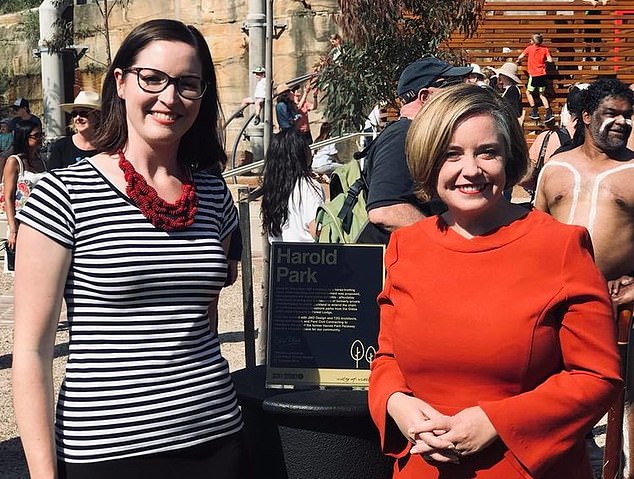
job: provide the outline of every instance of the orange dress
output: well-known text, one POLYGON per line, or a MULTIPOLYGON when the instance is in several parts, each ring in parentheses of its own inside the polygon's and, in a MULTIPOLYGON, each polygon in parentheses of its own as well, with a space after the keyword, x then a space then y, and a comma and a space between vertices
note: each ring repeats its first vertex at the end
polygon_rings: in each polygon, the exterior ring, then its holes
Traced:
POLYGON ((393 478, 440 479, 494 478, 592 479, 583 437, 605 413, 621 383, 614 325, 606 283, 593 261, 591 241, 585 228, 561 224, 544 213, 534 211, 488 235, 465 239, 452 230, 438 217, 429 218, 393 233, 385 256, 387 279, 379 300, 381 315, 379 349, 371 367, 369 398, 370 413, 380 432, 383 451, 397 458, 393 478), (409 445, 385 410, 389 396, 398 390, 419 397, 444 414, 451 415, 467 407, 480 405, 500 436, 491 446, 473 455, 462 457, 459 464, 429 464, 419 455, 409 455, 409 445))

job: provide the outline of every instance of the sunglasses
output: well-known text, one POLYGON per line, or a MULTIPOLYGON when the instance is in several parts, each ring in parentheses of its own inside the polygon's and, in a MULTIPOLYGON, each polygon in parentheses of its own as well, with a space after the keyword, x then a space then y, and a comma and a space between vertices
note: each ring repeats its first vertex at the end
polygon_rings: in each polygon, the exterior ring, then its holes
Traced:
POLYGON ((463 82, 463 77, 449 77, 447 78, 442 78, 437 80, 430 84, 428 88, 436 88, 441 89, 450 86, 458 84, 463 82))
MULTIPOLYGON (((463 77, 449 77, 447 78, 441 78, 436 80, 424 88, 432 88, 441 89, 450 86, 458 84, 463 82, 463 77)), ((407 104, 414 100, 418 95, 418 91, 414 90, 409 90, 399 96, 399 98, 402 104, 407 104)))
POLYGON ((34 134, 29 134, 28 137, 30 139, 38 140, 42 138, 42 133, 36 133, 34 134))
POLYGON ((81 117, 84 118, 88 118, 88 115, 93 112, 91 111, 93 110, 73 110, 70 112, 71 118, 81 117))

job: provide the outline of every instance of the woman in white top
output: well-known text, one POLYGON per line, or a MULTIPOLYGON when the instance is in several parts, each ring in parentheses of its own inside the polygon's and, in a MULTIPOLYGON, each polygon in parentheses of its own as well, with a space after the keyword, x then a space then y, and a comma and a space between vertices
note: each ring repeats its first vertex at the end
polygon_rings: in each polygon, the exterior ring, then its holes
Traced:
POLYGON ((40 151, 42 143, 42 134, 39 127, 29 122, 18 122, 14 131, 13 154, 7 158, 4 168, 3 181, 4 207, 7 219, 8 231, 7 245, 9 249, 14 250, 18 228, 16 217, 17 213, 25 203, 31 189, 46 171, 46 165, 40 155, 40 151))
POLYGON ((317 181, 311 177, 311 167, 312 159, 309 147, 297 131, 290 129, 281 131, 272 138, 267 154, 263 175, 262 187, 263 193, 261 212, 264 231, 268 234, 269 241, 302 242, 313 242, 315 235, 315 215, 318 207, 324 203, 325 194, 317 181))

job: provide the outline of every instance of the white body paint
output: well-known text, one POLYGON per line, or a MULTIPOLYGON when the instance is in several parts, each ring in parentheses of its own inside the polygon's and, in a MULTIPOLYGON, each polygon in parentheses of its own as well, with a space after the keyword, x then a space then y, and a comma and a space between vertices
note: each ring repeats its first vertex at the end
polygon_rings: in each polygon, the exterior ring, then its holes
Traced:
POLYGON ((543 173, 546 168, 550 166, 560 166, 565 168, 569 170, 573 175, 574 180, 573 193, 573 199, 570 211, 566 223, 571 225, 575 214, 578 202, 580 192, 581 184, 581 175, 571 164, 563 162, 555 161, 551 160, 543 166, 542 170, 538 177, 537 186, 536 188, 539 192, 542 179, 543 173))
MULTIPOLYGON (((590 201, 590 209, 586 226, 592 238, 594 223, 598 213, 599 192, 602 181, 611 174, 634 168, 634 164, 624 164, 602 172, 595 177, 593 183, 590 201)), ((573 199, 566 223, 573 224, 581 188, 581 176, 578 170, 572 165, 568 163, 556 161, 551 161, 545 164, 538 178, 537 189, 539 190, 542 178, 543 171, 548 167, 553 166, 560 166, 566 168, 572 173, 574 182, 573 189, 573 199)))

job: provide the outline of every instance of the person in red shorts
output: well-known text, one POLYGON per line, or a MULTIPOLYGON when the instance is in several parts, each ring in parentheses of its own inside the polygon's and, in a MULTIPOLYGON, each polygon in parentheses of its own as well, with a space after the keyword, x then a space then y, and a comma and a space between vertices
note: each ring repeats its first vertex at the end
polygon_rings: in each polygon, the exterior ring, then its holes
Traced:
POLYGON ((542 46, 543 36, 538 33, 532 35, 531 42, 518 57, 516 61, 519 65, 524 57, 528 57, 528 63, 527 68, 529 76, 529 80, 527 86, 527 99, 531 109, 530 118, 536 120, 540 119, 538 108, 535 103, 534 92, 537 92, 542 103, 546 111, 545 121, 550 121, 553 116, 548 100, 545 94, 547 83, 546 66, 546 62, 552 62, 553 60, 547 47, 542 46))

